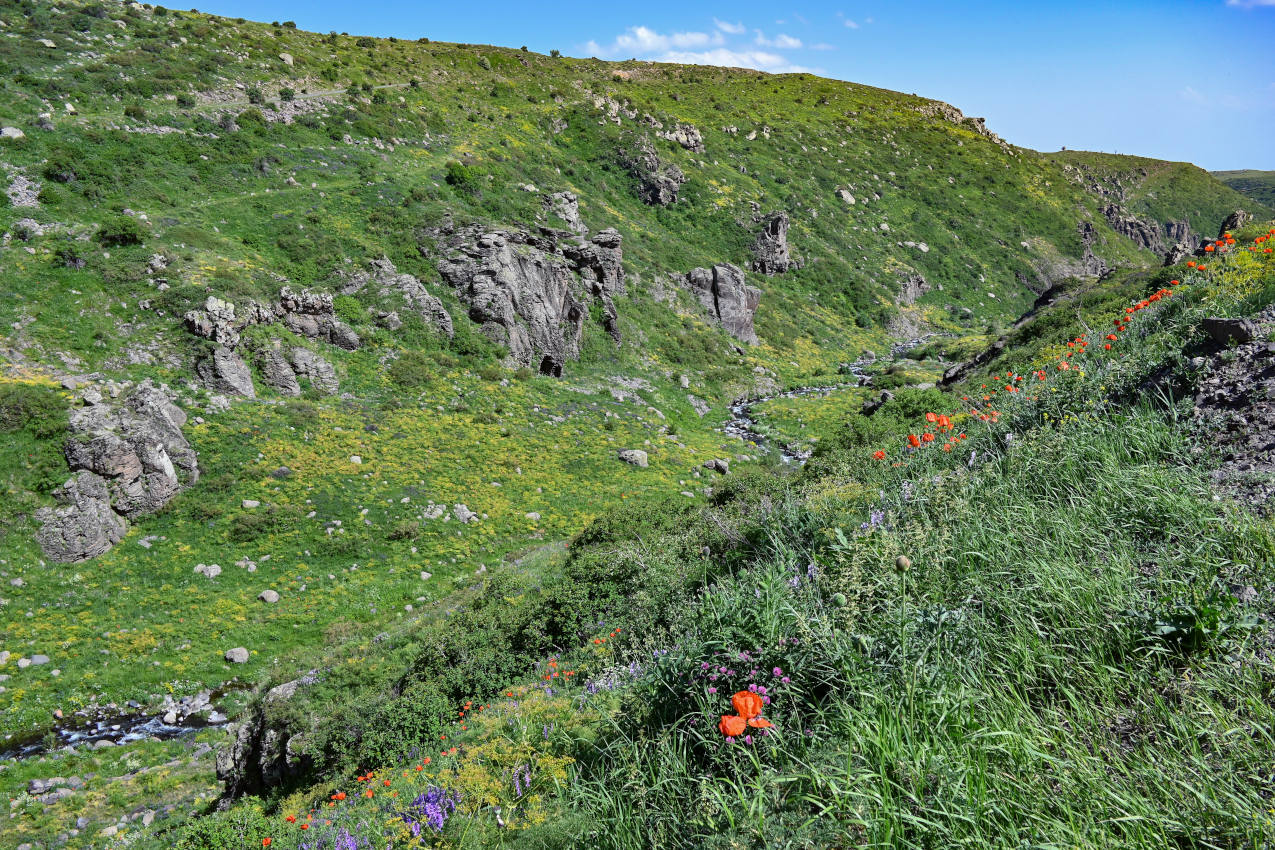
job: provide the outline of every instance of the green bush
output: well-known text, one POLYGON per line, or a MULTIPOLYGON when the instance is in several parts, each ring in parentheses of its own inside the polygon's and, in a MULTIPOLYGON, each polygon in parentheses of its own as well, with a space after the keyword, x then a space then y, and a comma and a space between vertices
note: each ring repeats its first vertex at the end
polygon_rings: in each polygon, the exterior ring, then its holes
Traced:
POLYGON ((433 367, 434 360, 419 350, 409 350, 401 353, 399 357, 391 363, 388 372, 389 380, 394 384, 405 389, 419 389, 427 386, 432 383, 435 378, 433 367))
POLYGON ((64 433, 67 427, 67 403, 58 390, 46 385, 15 382, 0 383, 0 432, 11 432, 25 430, 40 439, 48 439, 64 433))
POLYGON ((142 244, 145 238, 145 232, 135 217, 121 216, 102 225, 97 232, 96 237, 98 241, 107 246, 125 246, 142 244))
POLYGON ((265 100, 264 94, 262 90, 259 86, 254 85, 247 88, 247 96, 249 103, 256 105, 264 104, 265 100))
POLYGON ((294 89, 290 87, 284 87, 280 89, 279 94, 280 100, 284 102, 292 102, 295 98, 296 93, 294 89))
POLYGON ((246 798, 231 810, 189 820, 182 828, 173 846, 174 850, 261 850, 263 839, 273 836, 278 827, 266 817, 259 800, 252 798, 246 798))
POLYGON ((145 120, 146 116, 146 112, 144 107, 138 104, 130 104, 124 107, 124 116, 138 120, 145 120))

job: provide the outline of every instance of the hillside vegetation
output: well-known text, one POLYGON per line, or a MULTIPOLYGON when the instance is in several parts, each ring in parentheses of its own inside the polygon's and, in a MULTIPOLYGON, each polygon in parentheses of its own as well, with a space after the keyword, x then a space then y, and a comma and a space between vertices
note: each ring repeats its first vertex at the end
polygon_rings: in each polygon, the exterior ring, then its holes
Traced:
POLYGON ((1235 170, 1229 171, 1212 172, 1213 176, 1226 185, 1262 204, 1269 206, 1275 203, 1275 172, 1252 170, 1235 170))
POLYGON ((1255 224, 1212 271, 1164 265, 1166 251, 1194 257, 1239 208, 1262 223, 1275 212, 1188 163, 1018 148, 941 101, 801 74, 571 58, 495 46, 368 38, 129 3, 0 1, 0 233, 0 611, 0 750, 14 846, 348 847, 350 838, 468 846, 685 846, 1082 844, 1259 846, 1266 683, 1254 612, 1226 601, 1227 582, 1263 587, 1268 532, 1237 507, 1213 501, 1180 404, 1141 383, 1160 368, 1179 374, 1203 312, 1257 313, 1271 271, 1255 224), (995 346, 966 380, 1049 361, 1076 327, 1167 286, 1171 275, 1186 282, 1118 363, 1057 387, 1066 403, 1011 406, 955 449, 899 457, 895 449, 925 412, 957 413, 961 390, 934 387, 953 365, 995 346), (727 746, 715 729, 733 691, 766 687, 768 733, 727 746), (824 390, 751 405, 755 442, 734 437, 732 403, 815 386, 824 390), (1204 623, 1188 649, 1146 637, 1199 611, 1204 623), (162 727, 115 747, 112 729, 150 718, 162 727))

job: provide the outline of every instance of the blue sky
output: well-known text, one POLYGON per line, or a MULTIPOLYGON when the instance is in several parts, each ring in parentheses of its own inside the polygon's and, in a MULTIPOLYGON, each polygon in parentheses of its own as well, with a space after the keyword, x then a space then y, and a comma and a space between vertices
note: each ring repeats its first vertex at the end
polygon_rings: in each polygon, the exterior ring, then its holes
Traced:
POLYGON ((930 0, 692 3, 655 0, 643 4, 583 2, 538 3, 485 0, 481 3, 337 2, 333 0, 213 0, 203 11, 267 21, 294 20, 302 29, 500 45, 611 59, 632 58, 745 66, 773 72, 802 71, 945 100, 978 117, 1012 143, 1043 150, 1067 148, 1129 153, 1193 162, 1210 169, 1255 168, 1275 170, 1275 0, 1181 0, 1053 3, 1012 0, 967 4, 930 0))

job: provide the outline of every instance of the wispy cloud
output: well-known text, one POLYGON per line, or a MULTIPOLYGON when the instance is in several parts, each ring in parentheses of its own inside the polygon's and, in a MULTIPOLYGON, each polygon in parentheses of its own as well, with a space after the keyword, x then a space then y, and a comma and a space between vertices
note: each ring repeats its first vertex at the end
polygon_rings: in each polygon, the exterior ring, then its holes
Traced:
POLYGON ((629 28, 609 45, 603 46, 592 40, 586 43, 585 48, 591 54, 599 57, 642 56, 655 52, 668 51, 674 49, 699 48, 724 44, 724 38, 721 32, 708 33, 693 31, 663 34, 644 26, 635 26, 629 28))
POLYGON ((760 30, 755 30, 755 43, 760 46, 782 49, 800 49, 803 45, 801 40, 783 33, 779 34, 772 39, 766 37, 764 33, 760 30))
POLYGON ((1275 7, 1275 0, 1226 0, 1226 5, 1232 7, 1246 8, 1265 7, 1275 7))
POLYGON ((661 62, 742 67, 774 73, 815 73, 819 71, 796 62, 782 51, 809 49, 827 50, 835 47, 823 43, 806 48, 802 39, 783 33, 768 38, 761 30, 753 30, 754 38, 751 44, 746 40, 747 28, 742 24, 712 18, 713 28, 706 31, 692 30, 677 32, 662 32, 643 25, 631 26, 605 44, 592 39, 581 47, 586 54, 607 59, 637 58, 661 62))
POLYGON ((860 25, 855 21, 851 19, 847 19, 843 22, 847 28, 854 29, 859 29, 860 25))

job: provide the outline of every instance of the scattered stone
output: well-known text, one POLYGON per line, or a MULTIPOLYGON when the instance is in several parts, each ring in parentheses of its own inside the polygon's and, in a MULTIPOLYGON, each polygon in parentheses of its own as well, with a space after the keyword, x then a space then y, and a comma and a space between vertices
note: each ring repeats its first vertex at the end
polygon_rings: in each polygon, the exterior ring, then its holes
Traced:
POLYGON ((1202 320, 1201 325, 1202 330, 1216 343, 1223 346, 1248 343, 1257 337, 1259 332, 1258 326, 1253 320, 1245 318, 1230 319, 1210 317, 1202 320))
POLYGON ((33 666, 40 666, 49 663, 50 659, 47 655, 40 654, 36 654, 31 657, 30 662, 33 666))
POLYGON ((363 461, 360 455, 351 455, 349 458, 349 462, 356 465, 362 465, 363 461))
POLYGON ((524 517, 533 521, 540 521, 541 517, 540 513, 532 511, 534 512, 527 512, 524 517))
POLYGON ((223 656, 226 661, 231 663, 240 664, 246 663, 250 657, 250 652, 245 648, 241 647, 237 647, 226 651, 223 656))
POLYGON ((453 516, 462 523, 466 524, 479 519, 478 514, 472 511, 463 503, 456 503, 453 508, 453 516))
POLYGON ((294 64, 294 59, 292 55, 288 53, 284 52, 278 55, 278 58, 285 64, 291 68, 294 64))
POLYGON ((195 566, 193 570, 194 572, 205 576, 210 579, 215 578, 221 574, 222 568, 216 564, 207 564, 200 563, 195 566))
POLYGON ((248 499, 244 499, 241 504, 243 508, 247 509, 251 509, 259 507, 261 503, 257 500, 248 499))
POLYGON ((25 138, 25 134, 21 129, 14 127, 4 127, 0 129, 0 139, 7 140, 17 140, 25 138))
POLYGON ((280 601, 280 595, 275 591, 271 589, 266 589, 257 596, 258 599, 269 604, 274 604, 280 601))
POLYGON ((624 449, 617 453, 618 460, 643 468, 649 467, 649 463, 648 452, 638 449, 624 449))
POLYGON ((710 459, 702 464, 704 468, 715 471, 723 475, 729 473, 729 459, 710 459))

